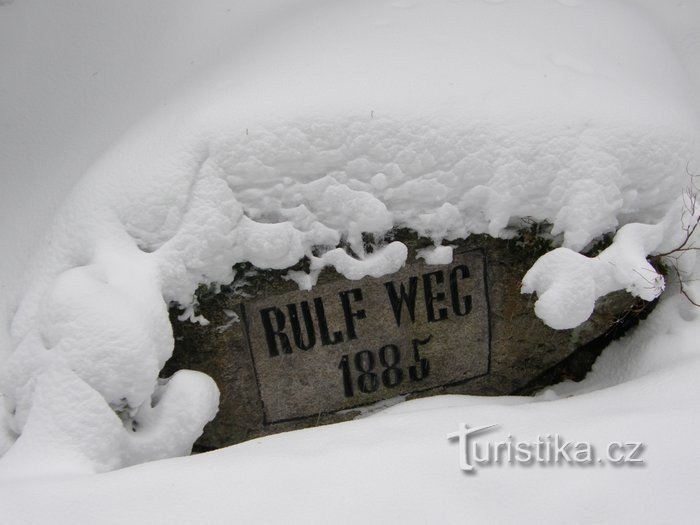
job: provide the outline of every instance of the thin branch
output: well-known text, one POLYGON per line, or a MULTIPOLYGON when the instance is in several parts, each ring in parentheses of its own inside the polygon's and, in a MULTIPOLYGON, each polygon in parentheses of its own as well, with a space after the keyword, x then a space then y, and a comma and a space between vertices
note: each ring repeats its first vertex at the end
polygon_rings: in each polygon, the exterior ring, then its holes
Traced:
POLYGON ((694 185, 690 185, 685 191, 687 198, 684 198, 685 208, 682 213, 681 222, 685 222, 686 213, 689 212, 690 217, 694 219, 693 224, 684 225, 683 228, 685 235, 679 246, 667 252, 656 254, 658 258, 670 256, 679 252, 689 251, 697 249, 691 240, 700 224, 700 214, 696 216, 697 200, 698 195, 694 185))
POLYGON ((678 277, 680 289, 680 293, 692 304, 697 307, 700 307, 700 304, 692 300, 687 292, 684 287, 684 282, 677 267, 674 266, 674 269, 678 277))

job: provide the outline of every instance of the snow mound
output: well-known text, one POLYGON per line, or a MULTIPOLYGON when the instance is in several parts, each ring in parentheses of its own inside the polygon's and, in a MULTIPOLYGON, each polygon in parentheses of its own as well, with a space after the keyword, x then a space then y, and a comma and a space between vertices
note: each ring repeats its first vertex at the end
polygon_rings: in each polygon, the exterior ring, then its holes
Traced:
MULTIPOLYGON (((586 321, 593 311, 596 299, 617 290, 625 290, 635 296, 647 301, 655 300, 663 291, 665 287, 664 277, 648 261, 649 255, 666 254, 669 266, 678 272, 678 278, 687 282, 684 286, 694 290, 696 286, 692 277, 696 259, 695 245, 697 236, 695 227, 700 219, 700 211, 685 198, 680 198, 662 221, 653 225, 634 223, 624 225, 617 233, 611 245, 594 258, 589 258, 566 248, 558 248, 541 257, 523 278, 522 293, 536 292, 539 298, 535 304, 535 314, 555 329, 573 328, 586 321), (691 213, 681 213, 684 209, 691 213)), ((691 194, 690 199, 694 200, 695 196, 691 194)))
MULTIPOLYGON (((35 259, 11 325, 12 347, 0 377, 5 409, 0 416, 1 448, 9 449, 0 463, 0 474, 27 475, 41 469, 33 459, 34 450, 45 449, 44 468, 101 471, 146 460, 184 454, 215 413, 218 395, 210 378, 184 371, 162 385, 158 375, 174 346, 167 310, 175 302, 195 321, 194 292, 199 284, 232 282, 234 264, 247 260, 260 268, 287 268, 306 256, 311 262, 311 275, 290 274, 303 288, 312 286, 318 271, 329 265, 350 279, 389 274, 404 265, 408 249, 400 243, 381 240, 395 227, 406 227, 440 242, 477 233, 510 237, 523 217, 550 222, 564 247, 535 266, 524 287, 541 295, 537 313, 554 325, 564 327, 583 318, 598 295, 619 287, 647 294, 632 274, 645 268, 643 258, 663 243, 653 242, 673 225, 664 218, 675 209, 696 144, 699 125, 689 104, 684 77, 670 49, 645 19, 615 3, 590 2, 578 5, 530 0, 516 3, 435 2, 324 4, 267 28, 265 43, 243 58, 235 52, 230 64, 144 122, 93 166, 61 209, 35 259), (598 236, 628 223, 600 263, 591 263, 576 254, 598 236), (605 260, 626 263, 611 274, 605 260), (375 250, 365 254, 365 238, 375 239, 375 250), (661 221, 667 228, 630 224, 661 221)), ((424 253, 427 262, 444 262, 452 255, 447 248, 424 253)))

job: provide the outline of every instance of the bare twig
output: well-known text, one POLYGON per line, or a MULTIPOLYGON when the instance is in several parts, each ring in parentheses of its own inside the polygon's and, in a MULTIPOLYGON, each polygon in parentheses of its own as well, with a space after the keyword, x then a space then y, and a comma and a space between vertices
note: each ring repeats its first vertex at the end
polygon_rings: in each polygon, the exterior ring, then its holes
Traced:
MULTIPOLYGON (((691 180, 691 184, 685 189, 684 196, 684 209, 682 213, 681 222, 686 223, 686 216, 689 215, 691 222, 682 226, 685 233, 684 237, 679 246, 667 252, 656 254, 655 257, 658 258, 674 256, 677 260, 679 253, 700 249, 694 245, 692 239, 700 223, 700 214, 696 214, 698 202, 698 189, 691 180)), ((692 178, 696 175, 689 174, 692 178)))
POLYGON ((678 279, 680 292, 689 302, 695 306, 700 307, 700 303, 696 302, 691 298, 685 285, 693 280, 683 278, 678 267, 678 261, 683 253, 698 250, 700 250, 700 247, 695 246, 693 238, 700 224, 700 214, 698 213, 698 188, 695 184, 695 178, 700 175, 691 173, 689 169, 689 161, 686 165, 686 172, 691 179, 689 186, 685 189, 683 198, 684 206, 681 217, 682 228, 685 234, 679 245, 675 248, 666 252, 657 254, 650 258, 650 262, 660 263, 662 258, 671 259, 670 265, 673 269, 678 279))
POLYGON ((684 282, 677 267, 675 266, 674 265, 674 269, 678 278, 680 293, 692 304, 697 307, 700 307, 700 304, 696 302, 692 299, 691 298, 684 287, 684 282))

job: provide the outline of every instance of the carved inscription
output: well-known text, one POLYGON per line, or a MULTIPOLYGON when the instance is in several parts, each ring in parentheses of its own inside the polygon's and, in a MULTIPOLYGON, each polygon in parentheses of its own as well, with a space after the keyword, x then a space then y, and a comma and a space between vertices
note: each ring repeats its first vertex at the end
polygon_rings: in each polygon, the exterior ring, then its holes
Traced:
POLYGON ((488 373, 490 361, 489 309, 483 255, 478 251, 455 254, 453 264, 441 266, 430 266, 420 263, 413 264, 390 276, 352 281, 340 280, 318 286, 309 292, 292 292, 245 303, 242 308, 248 340, 267 422, 271 423, 356 407, 403 394, 470 380, 488 373))

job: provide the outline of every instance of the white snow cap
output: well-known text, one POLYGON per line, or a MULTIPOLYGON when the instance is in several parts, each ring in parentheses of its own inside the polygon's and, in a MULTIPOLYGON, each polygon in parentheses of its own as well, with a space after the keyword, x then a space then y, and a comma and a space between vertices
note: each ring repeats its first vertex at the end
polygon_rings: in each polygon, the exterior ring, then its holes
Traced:
MULTIPOLYGON (((632 222, 670 222, 695 144, 699 125, 689 103, 684 77, 670 48, 647 20, 615 2, 460 2, 454 1, 364 2, 324 3, 266 26, 244 52, 232 49, 230 62, 138 127, 93 166, 60 211, 28 274, 28 285, 12 321, 13 350, 0 375, 5 407, 0 423, 8 452, 0 463, 0 473, 25 476, 38 467, 32 458, 36 450, 50 450, 41 459, 48 467, 98 471, 186 452, 217 409, 217 388, 206 375, 181 371, 163 386, 157 376, 173 349, 167 305, 192 306, 197 284, 231 282, 233 264, 247 260, 262 268, 285 268, 308 256, 314 272, 329 264, 351 280, 394 272, 406 262, 407 248, 396 241, 364 254, 363 233, 380 239, 394 227, 408 227, 436 242, 481 233, 509 237, 522 216, 552 223, 564 246, 539 262, 525 280, 524 290, 540 294, 536 312, 555 328, 568 327, 586 318, 596 297, 619 286, 645 298, 654 296, 662 286, 651 273, 652 292, 634 276, 654 271, 644 264, 646 255, 661 245, 659 227, 627 226, 597 263, 575 254, 600 235, 632 222), (355 256, 338 247, 348 245, 355 256)), ((448 261, 452 252, 446 246, 424 254, 428 263, 448 261)), ((314 277, 294 276, 298 283, 311 287, 314 277)))

